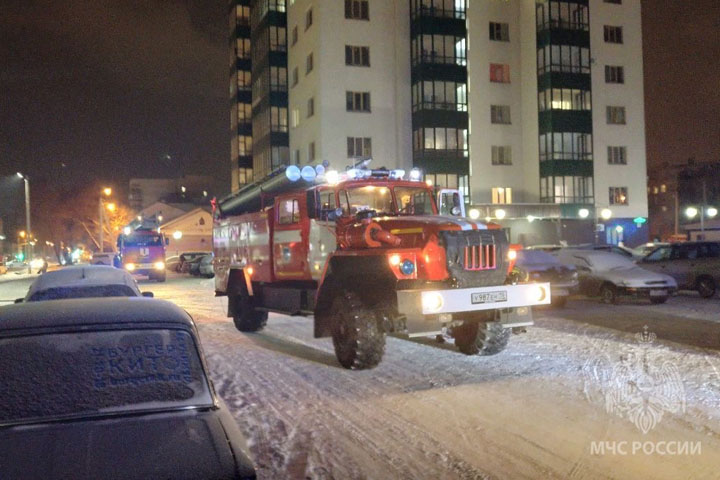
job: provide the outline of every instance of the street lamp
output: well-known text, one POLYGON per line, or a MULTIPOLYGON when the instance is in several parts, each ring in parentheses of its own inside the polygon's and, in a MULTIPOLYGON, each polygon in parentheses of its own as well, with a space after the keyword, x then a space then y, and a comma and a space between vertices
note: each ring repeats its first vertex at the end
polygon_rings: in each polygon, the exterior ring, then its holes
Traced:
POLYGON ((495 217, 499 220, 500 220, 504 219, 506 215, 506 211, 502 209, 496 209, 494 213, 495 213, 495 217))
POLYGON ((609 220, 612 216, 612 212, 609 208, 605 208, 601 210, 600 215, 603 220, 609 220))
MULTIPOLYGON (((26 229, 29 241, 31 233, 31 226, 30 203, 30 193, 29 178, 25 175, 20 172, 16 172, 18 177, 24 180, 25 193, 26 221, 26 229)), ((28 260, 28 273, 31 274, 32 273, 32 269, 30 265, 33 255, 33 246, 32 246, 28 240, 26 247, 27 248, 28 260)))
POLYGON ((579 217, 584 219, 588 217, 590 212, 589 213, 589 209, 585 208, 581 208, 578 212, 579 217))
MULTIPOLYGON (((99 241, 100 253, 104 253, 104 210, 103 199, 102 195, 109 197, 112 193, 112 189, 109 187, 104 187, 101 191, 102 194, 99 198, 99 241)), ((115 210, 115 203, 110 203, 106 206, 111 213, 115 210)))
POLYGON ((713 218, 718 214, 718 210, 714 207, 708 207, 706 210, 708 217, 713 218))

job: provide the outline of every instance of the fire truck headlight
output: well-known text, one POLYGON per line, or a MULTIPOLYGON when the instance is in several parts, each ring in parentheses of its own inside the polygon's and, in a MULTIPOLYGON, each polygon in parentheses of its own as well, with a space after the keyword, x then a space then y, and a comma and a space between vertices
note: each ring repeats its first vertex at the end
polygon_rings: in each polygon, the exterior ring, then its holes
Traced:
POLYGON ((401 260, 401 258, 399 254, 391 254, 389 258, 389 262, 391 266, 396 266, 400 264, 401 260))
POLYGON ((530 291, 530 301, 542 302, 546 299, 547 295, 547 291, 543 286, 539 285, 533 285, 530 291))
POLYGON ((157 270, 164 270, 165 268, 165 264, 163 261, 159 261, 154 263, 154 268, 157 270))
POLYGON ((126 270, 131 271, 131 272, 135 270, 135 268, 136 268, 134 263, 127 263, 125 266, 126 270))
POLYGON ((430 313, 439 311, 443 306, 444 301, 442 295, 437 292, 422 292, 422 308, 423 312, 430 312, 430 313))
POLYGON ((410 275, 414 273, 415 269, 415 263, 408 259, 405 259, 400 266, 400 271, 405 275, 410 275))
POLYGON ((511 261, 516 260, 517 256, 517 251, 512 249, 508 251, 508 259, 511 261))

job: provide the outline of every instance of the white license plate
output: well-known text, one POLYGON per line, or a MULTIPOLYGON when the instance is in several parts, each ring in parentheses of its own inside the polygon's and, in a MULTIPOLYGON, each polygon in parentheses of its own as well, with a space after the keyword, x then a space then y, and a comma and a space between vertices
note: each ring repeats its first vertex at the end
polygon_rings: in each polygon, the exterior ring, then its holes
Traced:
POLYGON ((507 302, 507 291, 492 291, 490 292, 477 292, 471 294, 471 304, 480 304, 500 302, 507 302))
POLYGON ((650 296, 665 296, 667 295, 667 291, 665 290, 650 290, 650 296))
POLYGON ((569 295, 569 291, 566 289, 554 289, 556 290, 552 290, 551 293, 554 296, 567 296, 569 295))

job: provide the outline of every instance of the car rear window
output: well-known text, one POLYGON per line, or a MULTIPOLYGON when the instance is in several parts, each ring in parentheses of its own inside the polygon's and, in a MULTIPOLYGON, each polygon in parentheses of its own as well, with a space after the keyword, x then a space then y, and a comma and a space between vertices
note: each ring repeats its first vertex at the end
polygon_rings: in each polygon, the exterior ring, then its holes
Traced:
POLYGON ((194 340, 187 331, 165 329, 161 330, 124 330, 47 334, 0 339, 0 424, 9 424, 131 412, 166 410, 179 408, 211 406, 213 402, 194 340))
POLYGON ((69 287, 62 287, 52 288, 36 292, 27 301, 39 301, 63 299, 76 298, 111 297, 118 297, 137 296, 137 294, 133 289, 126 285, 103 285, 99 286, 69 287))

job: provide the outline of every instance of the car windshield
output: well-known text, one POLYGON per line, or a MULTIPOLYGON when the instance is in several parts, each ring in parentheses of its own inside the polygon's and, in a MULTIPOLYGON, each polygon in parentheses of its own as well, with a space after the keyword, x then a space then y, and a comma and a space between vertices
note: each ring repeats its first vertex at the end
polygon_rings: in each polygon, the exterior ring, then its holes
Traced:
POLYGON ((127 285, 116 284, 114 285, 102 285, 74 287, 61 287, 51 288, 33 293, 27 301, 39 301, 63 299, 76 298, 105 297, 120 297, 137 296, 137 293, 127 285))
POLYGON ((211 407, 213 403, 208 384, 193 338, 187 331, 168 329, 78 332, 36 335, 0 339, 0 363, 3 367, 3 393, 0 397, 0 424, 16 424, 75 418, 193 407, 211 407))
POLYGON ((399 215, 433 215, 433 198, 429 191, 425 188, 411 187, 395 187, 394 189, 397 205, 397 211, 399 215))
POLYGON ((601 271, 606 270, 634 267, 635 263, 631 260, 621 255, 612 253, 601 255, 594 255, 589 257, 589 261, 596 269, 601 271))
POLYGON ((123 242, 126 246, 159 246, 163 245, 162 239, 162 235, 132 235, 124 237, 123 242))

